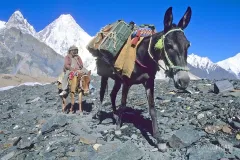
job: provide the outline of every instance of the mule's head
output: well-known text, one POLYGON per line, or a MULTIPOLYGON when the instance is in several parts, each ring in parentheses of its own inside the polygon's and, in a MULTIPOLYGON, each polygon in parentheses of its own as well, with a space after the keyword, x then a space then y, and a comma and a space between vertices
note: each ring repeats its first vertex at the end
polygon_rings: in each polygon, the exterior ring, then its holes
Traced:
POLYGON ((161 41, 158 41, 162 47, 162 58, 167 65, 168 69, 166 73, 168 77, 172 78, 174 80, 174 84, 177 89, 185 89, 189 86, 190 78, 188 73, 187 60, 187 54, 190 43, 187 39, 185 35, 183 30, 186 28, 190 21, 192 12, 190 7, 187 8, 187 10, 184 15, 179 22, 178 25, 172 23, 173 19, 172 11, 172 7, 170 7, 166 12, 164 18, 164 33, 160 40, 161 41))
POLYGON ((90 92, 90 87, 89 87, 91 79, 90 77, 91 73, 91 69, 89 72, 88 70, 88 73, 81 76, 80 82, 80 86, 82 90, 83 94, 83 95, 87 96, 90 92))

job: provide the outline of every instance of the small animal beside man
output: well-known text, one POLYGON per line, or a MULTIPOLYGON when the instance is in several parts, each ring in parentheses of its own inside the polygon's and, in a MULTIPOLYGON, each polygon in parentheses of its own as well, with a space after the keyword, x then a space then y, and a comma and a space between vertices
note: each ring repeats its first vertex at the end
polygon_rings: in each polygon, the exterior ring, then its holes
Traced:
POLYGON ((68 51, 68 54, 65 56, 64 61, 64 65, 62 74, 59 76, 58 85, 59 92, 62 92, 58 95, 60 95, 62 99, 62 111, 64 112, 66 109, 66 99, 68 95, 68 93, 70 93, 71 99, 71 105, 70 112, 74 112, 74 103, 75 103, 74 99, 75 93, 79 93, 78 99, 79 97, 79 109, 81 113, 82 111, 82 95, 88 95, 89 93, 89 86, 91 79, 90 80, 91 71, 88 71, 83 67, 83 63, 81 58, 78 54, 78 48, 75 46, 71 46, 68 51))

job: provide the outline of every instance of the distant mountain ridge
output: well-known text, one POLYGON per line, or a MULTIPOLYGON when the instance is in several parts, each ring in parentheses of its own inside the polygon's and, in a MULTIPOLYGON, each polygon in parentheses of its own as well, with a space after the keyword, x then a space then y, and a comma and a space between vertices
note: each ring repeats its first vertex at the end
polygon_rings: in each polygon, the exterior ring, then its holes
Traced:
POLYGON ((198 77, 210 79, 236 79, 238 78, 236 74, 235 74, 230 71, 230 72, 225 69, 221 66, 216 63, 214 63, 207 57, 201 57, 197 55, 193 54, 189 54, 187 59, 188 63, 188 66, 193 74, 198 76, 198 77))
POLYGON ((1 23, 3 24, 0 29, 0 73, 9 74, 22 74, 29 75, 33 77, 37 77, 46 76, 55 77, 59 75, 62 71, 63 61, 63 57, 55 52, 54 50, 44 43, 39 41, 36 37, 36 33, 34 29, 27 21, 18 10, 17 12, 16 10, 6 23, 1 23))
MULTIPOLYGON (((57 72, 54 75, 58 74, 62 68, 63 62, 63 58, 67 53, 68 48, 72 45, 76 45, 79 49, 79 54, 82 58, 85 66, 87 69, 92 70, 93 75, 97 75, 95 60, 85 47, 93 37, 92 37, 80 27, 74 19, 70 14, 62 14, 51 23, 42 30, 37 32, 31 24, 25 19, 20 11, 15 11, 10 17, 8 22, 0 21, 0 29, 2 38, 0 42, 0 54, 4 54, 6 59, 10 55, 16 55, 16 53, 20 53, 16 47, 23 46, 28 46, 28 44, 31 44, 32 50, 39 49, 39 53, 33 54, 40 57, 44 56, 45 57, 47 53, 46 50, 48 50, 49 54, 59 57, 54 60, 54 64, 58 66, 60 69, 53 67, 42 72, 45 74, 49 74, 53 75, 54 72, 57 72), (4 39, 6 35, 5 33, 9 33, 7 35, 13 38, 15 34, 19 34, 24 37, 29 37, 30 34, 33 40, 34 39, 35 44, 27 41, 20 44, 15 44, 16 43, 11 44, 9 49, 9 43, 7 46, 4 39), (43 46, 43 52, 38 46, 38 45, 43 46), (59 65, 56 63, 59 59, 59 65), (44 52, 43 56, 40 54, 44 52), (49 49, 46 48, 51 48, 51 52, 49 49), (11 31, 13 35, 10 34, 11 31)), ((204 78, 213 79, 221 79, 228 78, 233 79, 240 78, 240 65, 238 65, 240 54, 238 54, 235 56, 217 63, 213 63, 209 58, 205 57, 201 57, 191 53, 188 57, 188 65, 191 70, 190 76, 194 79, 204 78)), ((164 72, 161 71, 155 76, 159 79, 165 79, 164 72)), ((20 59, 24 59, 21 64, 29 59, 21 57, 20 59)), ((9 69, 2 67, 2 71, 9 71, 9 69)), ((28 48, 27 54, 31 56, 31 52, 28 48)), ((44 63, 43 62, 36 62, 35 67, 39 63, 44 63)), ((6 63, 2 61, 5 67, 6 63)), ((43 66, 40 67, 44 68, 43 66)), ((0 65, 1 68, 1 62, 0 65)))

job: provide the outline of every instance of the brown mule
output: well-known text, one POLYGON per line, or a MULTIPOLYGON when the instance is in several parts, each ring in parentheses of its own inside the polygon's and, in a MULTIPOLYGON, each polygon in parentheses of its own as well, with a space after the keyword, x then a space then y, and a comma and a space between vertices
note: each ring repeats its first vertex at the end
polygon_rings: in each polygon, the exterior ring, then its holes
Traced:
MULTIPOLYGON (((69 85, 71 100, 71 105, 70 112, 74 113, 74 97, 76 93, 78 93, 79 101, 79 111, 82 112, 82 97, 83 95, 86 96, 89 94, 89 85, 91 80, 90 76, 91 74, 91 70, 87 73, 83 73, 79 70, 78 70, 70 73, 69 76, 73 75, 72 76, 69 80, 69 85)), ((68 95, 70 93, 66 93, 68 94, 64 96, 61 96, 62 102, 62 111, 63 113, 66 109, 66 99, 68 95)), ((58 81, 58 84, 59 94, 62 90, 61 82, 59 79, 58 81)))

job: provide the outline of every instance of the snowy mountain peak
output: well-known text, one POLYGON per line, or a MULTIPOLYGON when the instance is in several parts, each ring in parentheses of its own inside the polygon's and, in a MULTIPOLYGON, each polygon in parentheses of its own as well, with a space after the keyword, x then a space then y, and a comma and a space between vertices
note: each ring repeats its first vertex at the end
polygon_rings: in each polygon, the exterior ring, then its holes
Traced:
POLYGON ((240 60, 240 53, 239 53, 234 56, 219 62, 217 62, 217 64, 226 70, 231 72, 235 74, 239 79, 240 77, 240 62, 239 64, 240 60))
POLYGON ((36 32, 34 28, 28 23, 26 19, 25 20, 21 12, 17 10, 17 11, 14 12, 11 16, 6 24, 6 27, 9 28, 14 27, 21 30, 23 33, 27 33, 32 35, 35 36, 36 32))
POLYGON ((215 64, 207 57, 201 57, 197 55, 193 54, 190 54, 187 59, 188 63, 195 67, 203 69, 214 69, 216 68, 216 64, 215 64))
POLYGON ((22 14, 19 10, 16 11, 11 15, 17 19, 22 20, 24 20, 24 18, 22 14))
POLYGON ((57 20, 62 20, 67 22, 70 21, 71 23, 71 21, 76 23, 76 22, 73 17, 69 14, 62 14, 62 16, 61 14, 57 20))
POLYGON ((76 22, 73 17, 69 14, 61 14, 60 17, 55 20, 41 31, 38 34, 39 39, 46 43, 50 46, 58 53, 62 55, 65 55, 68 47, 75 44, 76 45, 81 48, 82 45, 86 45, 91 39, 91 35, 90 37, 76 22))
POLYGON ((43 42, 44 42, 52 48, 59 54, 63 56, 65 56, 70 46, 74 45, 78 47, 79 53, 79 54, 85 63, 84 65, 92 70, 94 69, 94 65, 95 61, 91 54, 90 54, 86 48, 87 43, 93 38, 89 35, 81 28, 70 14, 62 14, 55 20, 41 31, 38 34, 38 38, 43 42))

